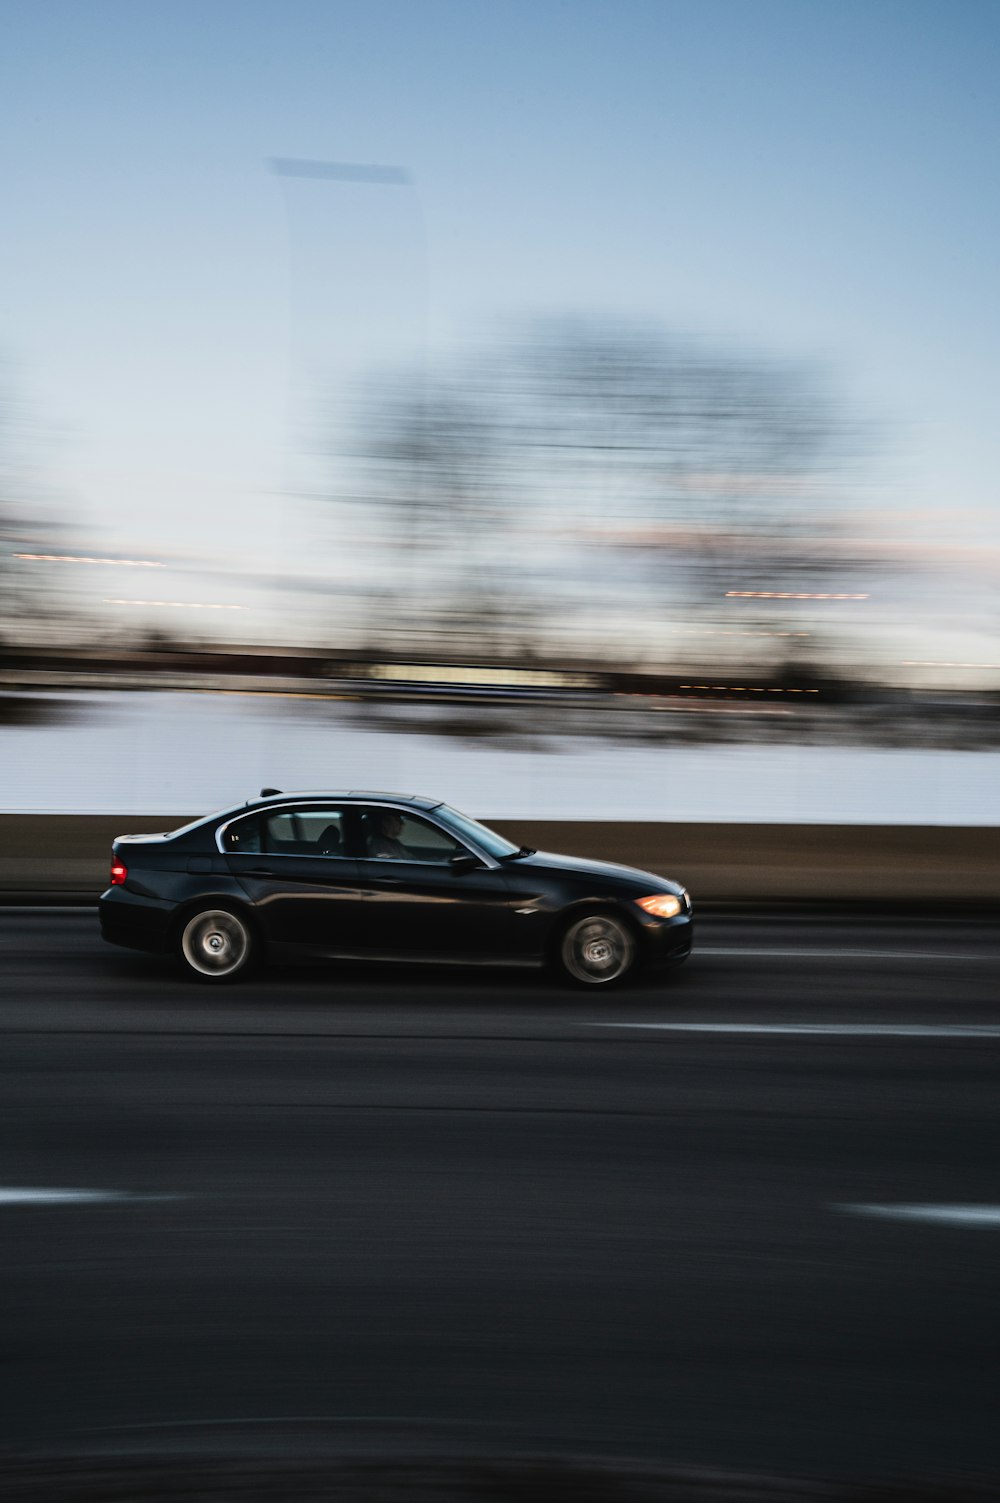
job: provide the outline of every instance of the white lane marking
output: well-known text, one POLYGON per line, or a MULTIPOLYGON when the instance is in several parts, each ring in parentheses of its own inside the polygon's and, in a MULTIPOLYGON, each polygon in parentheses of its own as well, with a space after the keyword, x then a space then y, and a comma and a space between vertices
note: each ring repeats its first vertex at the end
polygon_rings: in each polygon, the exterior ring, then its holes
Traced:
POLYGON ((715 946, 698 944, 694 952, 699 955, 777 958, 868 959, 906 960, 916 962, 933 961, 980 961, 998 963, 1000 956, 987 954, 911 951, 892 951, 853 949, 773 948, 750 946, 715 946))
POLYGON ((0 902, 0 918, 6 915, 83 915, 93 919, 98 911, 96 903, 65 904, 61 905, 44 903, 20 905, 0 902))
POLYGON ((1000 1038, 1000 1026, 982 1025, 864 1024, 767 1024, 745 1023, 643 1023, 616 1021, 595 1023, 587 1022, 582 1026, 693 1033, 761 1035, 800 1035, 860 1037, 1000 1038))
POLYGON ((21 1188, 17 1187, 0 1187, 0 1205, 16 1205, 89 1204, 105 1202, 164 1200, 178 1198, 172 1195, 141 1195, 118 1191, 21 1188))
POLYGON ((86 1427, 85 1433, 113 1433, 128 1431, 207 1428, 255 1425, 308 1424, 398 1424, 428 1426, 460 1426, 464 1428, 483 1428, 500 1422, 485 1420, 443 1419, 417 1415, 332 1414, 328 1415, 288 1415, 155 1421, 96 1427, 86 1427))
POLYGON ((928 1222, 935 1224, 960 1227, 1000 1229, 1000 1205, 898 1204, 859 1204, 839 1204, 833 1208, 851 1214, 878 1218, 928 1222))

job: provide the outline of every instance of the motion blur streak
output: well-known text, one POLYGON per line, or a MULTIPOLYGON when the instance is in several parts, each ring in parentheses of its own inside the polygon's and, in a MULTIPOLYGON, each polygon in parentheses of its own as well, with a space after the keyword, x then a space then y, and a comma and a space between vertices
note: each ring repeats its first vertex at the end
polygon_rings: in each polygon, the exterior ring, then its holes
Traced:
POLYGON ((893 1220, 914 1221, 970 1229, 1000 1229, 1000 1206, 924 1205, 879 1205, 858 1204, 840 1206, 835 1208, 851 1214, 893 1220))
MULTIPOLYGON (((0 1451, 177 1450, 591 1453, 829 1478, 1000 1477, 1000 1278, 990 1209, 1000 1204, 1000 839, 1000 191, 1000 6, 767 0, 211 0, 4 0, 0 65, 0 452, 0 1186, 1 1371, 0 1451), (241 850, 162 848, 164 832, 216 810, 248 809, 260 788, 431 791, 512 841, 511 924, 540 926, 526 850, 569 852, 587 911, 520 951, 591 982, 630 964, 638 906, 609 916, 584 862, 634 866, 641 899, 672 877, 690 895, 698 934, 681 980, 625 988, 612 1004, 523 977, 384 969, 389 935, 426 954, 438 921, 494 867, 415 859, 409 887, 368 844, 370 814, 310 830, 293 800, 288 840, 251 823, 241 850), (379 953, 370 971, 248 973, 286 909, 290 953, 328 938, 322 887, 346 895, 345 954, 379 953), (163 958, 102 949, 95 914, 16 905, 99 901, 112 858, 116 907, 136 902, 163 958), (231 996, 179 984, 184 946, 231 996), (252 887, 265 920, 238 912, 252 887)), ((614 1496, 561 1478, 564 1497, 614 1496)), ((517 958, 501 926, 493 957, 517 958)))
POLYGON ((12 1205, 90 1204, 124 1198, 117 1192, 86 1190, 62 1190, 52 1189, 6 1188, 0 1187, 0 1206, 12 1205))
POLYGON ((271 161, 271 169, 280 177, 408 186, 411 180, 405 168, 340 162, 276 158, 271 161))
POLYGON ((135 559, 24 553, 16 553, 12 555, 17 559, 29 561, 132 567, 159 568, 165 567, 161 562, 135 559))
POLYGON ((201 602, 161 600, 145 600, 125 598, 105 597, 103 604, 107 604, 146 607, 152 606, 174 608, 217 610, 244 610, 248 608, 237 604, 213 602, 201 602))

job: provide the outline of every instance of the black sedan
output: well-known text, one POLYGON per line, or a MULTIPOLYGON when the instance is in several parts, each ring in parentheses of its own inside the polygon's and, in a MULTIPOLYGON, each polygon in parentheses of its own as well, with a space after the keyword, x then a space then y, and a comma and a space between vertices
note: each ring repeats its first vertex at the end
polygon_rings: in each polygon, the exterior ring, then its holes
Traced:
POLYGON ((118 837, 113 844, 111 884, 100 900, 100 925, 106 941, 134 948, 175 953, 191 977, 211 983, 229 982, 266 958, 360 958, 549 966, 581 987, 618 984, 642 964, 677 965, 689 956, 692 940, 692 907, 680 884, 632 868, 519 848, 490 829, 434 799, 365 792, 292 794, 263 789, 261 797, 164 834, 118 837))

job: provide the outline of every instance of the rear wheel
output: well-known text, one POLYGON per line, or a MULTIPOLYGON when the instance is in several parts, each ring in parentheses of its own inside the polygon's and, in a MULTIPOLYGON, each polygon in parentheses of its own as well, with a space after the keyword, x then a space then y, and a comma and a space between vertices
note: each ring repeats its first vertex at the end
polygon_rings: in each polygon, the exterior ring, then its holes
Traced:
POLYGON ((206 907, 190 915, 185 919, 179 935, 178 954, 191 979, 219 984, 227 982, 250 971, 257 957, 257 942, 249 921, 233 910, 219 907, 206 907))
POLYGON ((577 986, 595 987, 619 985, 635 967, 638 954, 637 938, 627 922, 608 912, 592 912, 575 919, 565 928, 556 953, 562 975, 577 986))

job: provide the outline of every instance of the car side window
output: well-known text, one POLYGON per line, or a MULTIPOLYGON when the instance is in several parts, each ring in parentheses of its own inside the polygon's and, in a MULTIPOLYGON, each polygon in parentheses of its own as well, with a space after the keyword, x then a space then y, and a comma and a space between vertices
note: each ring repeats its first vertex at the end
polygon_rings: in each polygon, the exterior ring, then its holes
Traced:
POLYGON ((361 822, 363 854, 369 859, 399 860, 447 865, 455 855, 464 853, 465 849, 458 841, 435 825, 417 816, 399 809, 386 807, 363 809, 361 822))
POLYGON ((269 855, 283 855, 334 858, 341 858, 347 856, 343 810, 337 807, 308 807, 277 810, 263 818, 265 852, 269 855))
POLYGON ((246 853, 258 855, 261 851, 261 828, 260 821, 255 815, 231 823, 223 833, 221 844, 224 851, 234 854, 246 853))

